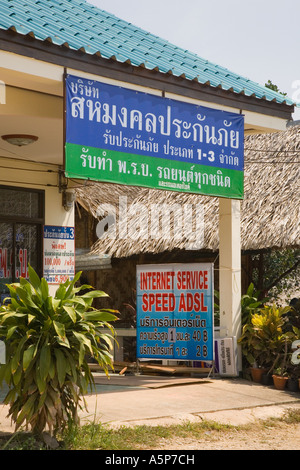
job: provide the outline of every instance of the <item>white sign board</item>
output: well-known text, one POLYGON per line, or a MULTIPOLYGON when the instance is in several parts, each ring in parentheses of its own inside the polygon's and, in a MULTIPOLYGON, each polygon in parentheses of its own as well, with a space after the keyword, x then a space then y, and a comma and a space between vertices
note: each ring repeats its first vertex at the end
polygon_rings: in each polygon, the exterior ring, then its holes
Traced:
POLYGON ((59 284, 64 282, 68 279, 73 279, 75 274, 75 234, 74 227, 48 226, 44 226, 44 258, 43 275, 49 284, 59 284))
POLYGON ((236 356, 235 352, 236 348, 236 337, 226 337, 222 338, 215 338, 215 364, 217 372, 222 376, 234 376, 238 375, 237 370, 237 366, 235 358, 236 356))

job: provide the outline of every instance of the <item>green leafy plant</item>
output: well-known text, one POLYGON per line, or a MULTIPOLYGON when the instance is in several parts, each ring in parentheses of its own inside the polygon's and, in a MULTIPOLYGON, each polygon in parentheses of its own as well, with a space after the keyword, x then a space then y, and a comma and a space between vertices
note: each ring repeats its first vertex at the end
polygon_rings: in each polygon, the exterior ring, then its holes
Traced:
MULTIPOLYGON (((255 290, 253 282, 248 287, 246 294, 242 295, 241 300, 241 311, 242 325, 246 324, 249 320, 251 315, 260 309, 269 299, 266 297, 259 300, 260 291, 255 290)), ((220 294, 218 290, 214 290, 214 305, 215 325, 219 326, 220 318, 220 294)))
POLYGON ((215 290, 214 291, 214 324, 215 326, 219 326, 220 324, 220 296, 219 291, 215 290))
POLYGON ((287 369, 283 366, 279 366, 279 367, 274 368, 273 373, 275 375, 277 375, 281 377, 287 377, 288 375, 287 369))
POLYGON ((242 323, 243 325, 247 323, 249 321, 250 315, 254 313, 261 307, 269 300, 266 296, 265 298, 259 300, 260 292, 255 290, 254 285, 253 283, 250 283, 246 293, 241 298, 241 303, 242 323))
POLYGON ((76 288, 76 284, 82 272, 77 273, 73 281, 69 280, 59 286, 54 297, 49 295, 49 286, 44 278, 40 279, 36 272, 29 265, 29 280, 21 278, 19 283, 7 284, 10 294, 9 303, 0 307, 0 338, 6 342, 7 356, 6 364, 0 366, 0 384, 5 380, 10 389, 3 402, 10 406, 9 413, 17 429, 24 425, 29 426, 34 434, 40 435, 46 428, 53 435, 65 428, 69 422, 78 423, 78 408, 82 409, 86 406, 84 398, 89 386, 94 386, 94 380, 87 362, 87 357, 93 356, 108 375, 108 367, 112 366, 111 344, 114 339, 114 330, 109 322, 116 320, 116 311, 104 309, 98 310, 92 307, 93 299, 107 296, 104 292, 96 290, 86 284, 76 288), (84 294, 80 296, 80 290, 85 290, 84 294))
POLYGON ((241 337, 239 338, 238 342, 242 347, 242 353, 249 364, 270 369, 274 367, 284 352, 286 347, 296 338, 295 332, 291 331, 285 332, 284 327, 286 320, 285 314, 290 311, 290 307, 279 307, 272 305, 260 309, 258 313, 251 314, 248 322, 244 325, 241 337))

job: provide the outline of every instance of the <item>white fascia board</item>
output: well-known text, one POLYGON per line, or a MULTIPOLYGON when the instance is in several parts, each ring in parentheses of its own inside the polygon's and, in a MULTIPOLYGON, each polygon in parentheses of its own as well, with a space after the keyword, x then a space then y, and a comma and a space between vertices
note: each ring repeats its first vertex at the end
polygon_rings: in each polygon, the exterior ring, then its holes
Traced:
POLYGON ((35 90, 43 93, 47 93, 59 96, 63 96, 63 81, 64 67, 42 61, 28 57, 23 56, 13 53, 0 50, 0 80, 8 85, 35 90))
POLYGON ((68 68, 65 73, 89 80, 92 80, 115 86, 122 87, 133 90, 158 96, 162 96, 162 91, 157 89, 152 88, 134 84, 114 79, 80 71, 74 69, 68 68))

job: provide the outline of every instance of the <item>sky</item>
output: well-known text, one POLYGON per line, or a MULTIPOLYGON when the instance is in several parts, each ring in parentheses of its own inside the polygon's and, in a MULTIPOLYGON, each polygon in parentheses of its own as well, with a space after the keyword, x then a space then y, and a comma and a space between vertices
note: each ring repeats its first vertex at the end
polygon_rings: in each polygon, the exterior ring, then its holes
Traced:
MULTIPOLYGON (((263 85, 269 80, 296 102, 300 104, 300 0, 212 0, 87 0, 88 2, 154 34, 180 47, 187 49, 212 62, 223 66, 236 73, 263 85)), ((294 120, 300 119, 300 106, 293 115, 294 120)))

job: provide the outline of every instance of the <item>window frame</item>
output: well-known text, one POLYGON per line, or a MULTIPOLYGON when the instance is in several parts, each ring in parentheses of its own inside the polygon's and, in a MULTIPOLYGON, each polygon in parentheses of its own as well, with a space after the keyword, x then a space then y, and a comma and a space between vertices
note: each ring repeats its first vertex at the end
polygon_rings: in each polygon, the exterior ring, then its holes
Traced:
MULTIPOLYGON (((36 226, 37 232, 37 271, 40 276, 44 275, 43 274, 43 229, 45 222, 45 191, 33 188, 23 187, 10 186, 6 185, 0 185, 0 193, 2 189, 10 190, 18 192, 29 192, 38 194, 38 217, 33 217, 9 215, 0 215, 0 223, 5 223, 12 224, 13 228, 12 259, 15 260, 16 258, 16 229, 18 224, 26 224, 36 226)), ((15 275, 15 261, 12 264, 12 282, 16 282, 18 279, 15 275)))

